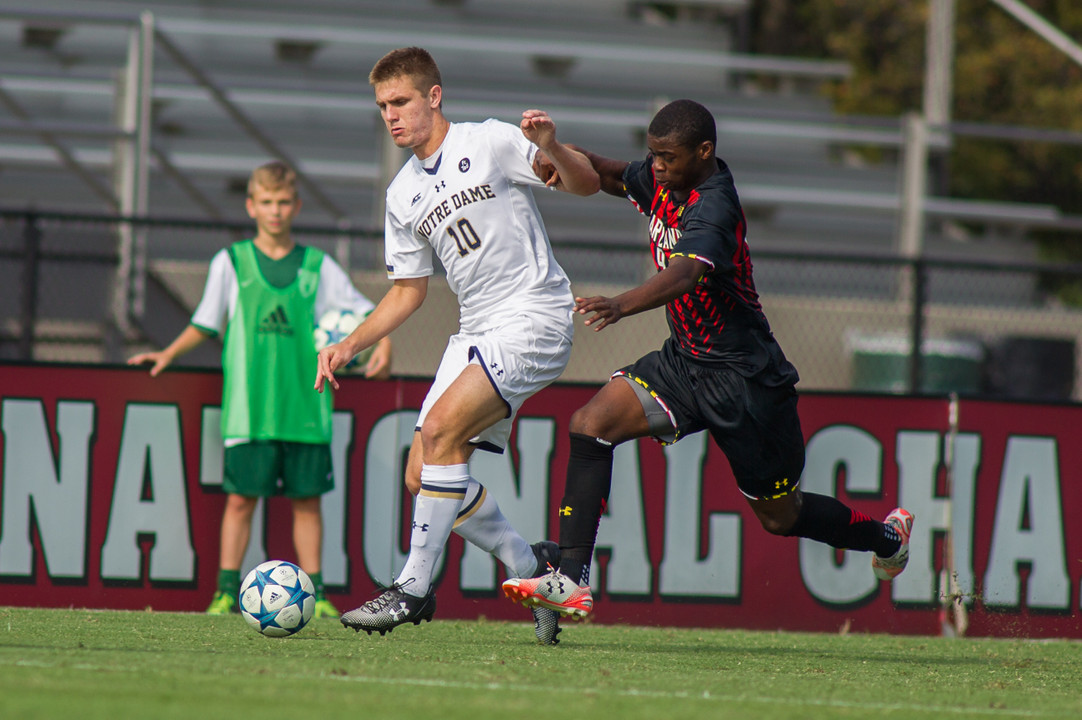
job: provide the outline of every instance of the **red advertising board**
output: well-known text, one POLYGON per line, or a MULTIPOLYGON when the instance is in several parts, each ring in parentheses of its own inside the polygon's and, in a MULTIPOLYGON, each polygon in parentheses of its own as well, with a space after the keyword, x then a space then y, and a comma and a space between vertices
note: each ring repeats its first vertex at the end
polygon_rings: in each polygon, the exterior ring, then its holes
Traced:
MULTIPOLYGON (((875 581, 867 553, 841 552, 812 541, 773 536, 762 530, 735 486, 727 462, 705 434, 693 435, 668 448, 645 440, 617 448, 611 502, 601 525, 593 580, 597 622, 822 631, 940 633, 944 596, 958 597, 971 634, 1082 638, 1078 588, 1082 575, 1082 531, 1068 521, 1068 508, 1082 506, 1082 487, 1065 479, 1082 475, 1082 452, 1071 431, 1082 424, 1082 407, 963 400, 954 405, 956 433, 949 432, 952 406, 946 398, 807 394, 799 402, 808 451, 802 489, 837 496, 855 509, 880 518, 900 503, 916 514, 909 569, 890 584, 875 581)), ((215 587, 223 496, 218 411, 222 377, 214 372, 171 371, 154 380, 139 368, 0 365, 0 580, 8 605, 201 611, 215 587)), ((341 610, 358 606, 392 578, 407 554, 411 501, 401 485, 402 469, 427 381, 370 382, 348 376, 336 398, 334 455, 338 487, 323 500, 325 529, 323 570, 331 598, 341 610)), ((557 385, 540 392, 522 408, 506 454, 476 453, 470 467, 526 539, 554 538, 568 452, 567 421, 597 388, 557 385)), ((504 570, 490 556, 452 536, 438 586, 439 618, 527 619, 529 615, 498 592, 504 570)), ((292 560, 289 502, 274 497, 260 507, 246 564, 270 557, 292 560)))

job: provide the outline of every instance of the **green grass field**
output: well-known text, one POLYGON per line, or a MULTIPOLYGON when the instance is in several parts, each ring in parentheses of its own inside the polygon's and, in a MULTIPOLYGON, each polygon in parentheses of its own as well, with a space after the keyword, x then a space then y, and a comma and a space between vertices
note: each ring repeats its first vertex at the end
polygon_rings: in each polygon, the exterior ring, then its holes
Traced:
POLYGON ((384 637, 349 632, 333 619, 314 620, 295 637, 274 640, 257 635, 239 618, 170 613, 0 608, 0 719, 239 718, 417 718, 477 720, 483 718, 600 718, 616 720, 691 718, 878 718, 946 717, 1058 718, 1082 715, 1082 642, 756 632, 585 625, 568 627, 558 648, 535 645, 530 623, 443 620, 401 627, 384 637))

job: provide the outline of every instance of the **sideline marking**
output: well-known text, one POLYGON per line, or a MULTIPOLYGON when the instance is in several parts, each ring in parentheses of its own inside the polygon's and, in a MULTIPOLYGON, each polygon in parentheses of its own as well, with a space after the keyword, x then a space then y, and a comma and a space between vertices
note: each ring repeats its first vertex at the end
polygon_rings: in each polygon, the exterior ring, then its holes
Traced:
MULTIPOLYGON (((942 713, 960 715, 979 715, 1025 717, 1066 717, 1075 715, 1067 712, 997 708, 962 707, 860 702, 806 698, 785 699, 743 694, 719 694, 706 691, 695 693, 684 691, 671 692, 633 689, 602 689, 593 687, 577 691, 598 696, 640 697, 660 699, 683 699, 730 703, 739 702, 798 707, 803 706, 866 710, 877 712, 892 711, 903 711, 911 713, 942 713)), ((294 677, 347 682, 437 688, 459 690, 478 690, 504 692, 533 692, 549 695, 552 689, 548 686, 514 685, 496 682, 479 683, 409 678, 387 678, 316 673, 307 674, 295 673, 294 677)), ((147 667, 99 666, 83 663, 69 664, 21 659, 12 661, 0 657, 0 666, 40 668, 57 668, 98 672, 146 673, 147 667)))

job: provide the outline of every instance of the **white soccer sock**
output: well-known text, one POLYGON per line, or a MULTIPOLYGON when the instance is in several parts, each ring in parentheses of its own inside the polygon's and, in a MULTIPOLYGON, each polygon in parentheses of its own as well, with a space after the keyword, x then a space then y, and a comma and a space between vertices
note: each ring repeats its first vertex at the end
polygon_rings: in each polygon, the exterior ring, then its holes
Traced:
POLYGON ((465 495, 469 479, 468 466, 464 464, 441 466, 424 464, 421 473, 421 490, 415 498, 410 553, 396 581, 403 586, 403 591, 422 598, 428 592, 441 555, 449 537, 465 495))
POLYGON ((530 545, 511 525, 501 511, 497 502, 478 481, 470 477, 466 495, 453 530, 466 540, 492 554, 505 565, 509 577, 528 577, 533 575, 537 568, 537 561, 530 545))

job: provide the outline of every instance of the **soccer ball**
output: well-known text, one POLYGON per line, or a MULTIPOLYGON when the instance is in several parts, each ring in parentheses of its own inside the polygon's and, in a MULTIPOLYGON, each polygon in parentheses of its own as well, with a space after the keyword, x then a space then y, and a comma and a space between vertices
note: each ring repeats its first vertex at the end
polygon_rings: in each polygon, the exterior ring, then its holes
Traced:
POLYGON ((295 564, 286 561, 272 560, 260 564, 248 574, 241 586, 239 597, 242 616, 252 628, 266 636, 283 637, 294 634, 303 628, 313 616, 315 603, 315 587, 309 576, 295 564))
MULTIPOLYGON (((321 317, 314 328, 314 340, 317 351, 339 342, 349 335, 366 318, 348 309, 346 310, 330 310, 321 317)), ((363 368, 371 356, 375 346, 371 346, 357 355, 346 365, 345 369, 363 368)))

